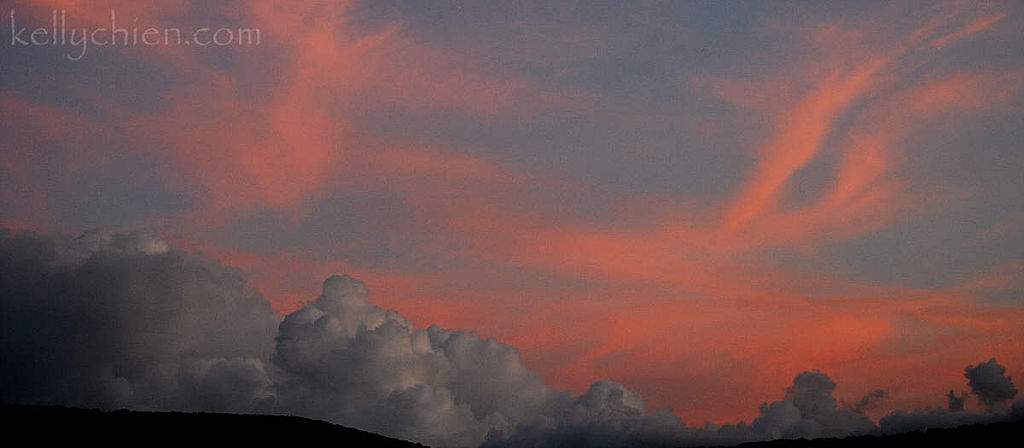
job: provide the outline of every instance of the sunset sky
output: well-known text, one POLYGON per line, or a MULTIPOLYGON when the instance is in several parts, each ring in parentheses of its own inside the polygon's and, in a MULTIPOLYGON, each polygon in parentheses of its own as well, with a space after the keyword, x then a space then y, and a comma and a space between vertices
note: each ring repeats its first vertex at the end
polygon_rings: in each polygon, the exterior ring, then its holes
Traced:
POLYGON ((612 379, 642 394, 649 412, 669 407, 687 423, 726 423, 755 418, 760 404, 778 398, 798 373, 818 368, 838 383, 837 398, 851 403, 879 388, 889 395, 867 414, 876 419, 893 410, 946 406, 946 391, 966 389, 963 367, 996 357, 1012 378, 1024 378, 1024 14, 1021 2, 370 2, 47 1, 0 1, 0 227, 41 232, 140 231, 237 268, 282 316, 317 298, 326 277, 345 273, 366 283, 372 304, 397 311, 419 327, 460 328, 516 346, 528 367, 555 388, 581 393, 595 380, 612 379), (36 28, 52 30, 55 10, 69 29, 111 28, 112 10, 117 26, 132 30, 179 28, 187 40, 197 28, 259 29, 259 45, 74 45, 31 36, 36 28))

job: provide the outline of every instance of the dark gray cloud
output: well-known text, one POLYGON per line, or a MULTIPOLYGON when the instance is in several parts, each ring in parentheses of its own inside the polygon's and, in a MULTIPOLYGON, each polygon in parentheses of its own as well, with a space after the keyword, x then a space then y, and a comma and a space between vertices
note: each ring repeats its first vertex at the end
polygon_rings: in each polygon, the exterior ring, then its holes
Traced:
MULTIPOLYGON (((371 304, 365 284, 347 276, 328 277, 319 298, 282 319, 260 295, 250 289, 239 271, 202 257, 171 249, 160 239, 137 234, 90 233, 76 238, 1 231, 0 246, 0 403, 66 404, 89 407, 284 413, 317 418, 438 446, 670 446, 725 444, 781 438, 831 437, 1024 418, 1024 402, 1014 403, 1008 413, 972 413, 957 409, 897 411, 876 425, 862 413, 887 394, 878 389, 852 405, 841 405, 833 395, 837 384, 821 371, 799 373, 781 400, 763 404, 759 416, 750 424, 690 427, 669 409, 649 414, 640 395, 615 381, 597 381, 580 397, 548 387, 540 376, 526 369, 517 348, 466 331, 416 327, 397 313, 371 304)), ((972 390, 987 403, 1001 403, 1017 393, 1002 367, 993 360, 965 369, 972 390)))
POLYGON ((979 412, 956 411, 940 408, 935 409, 918 409, 911 412, 900 410, 895 411, 879 420, 879 429, 881 433, 891 434, 930 428, 950 428, 963 425, 994 422, 1004 420, 1005 416, 979 412))
POLYGON ((950 390, 947 395, 948 401, 948 409, 951 411, 964 411, 966 399, 968 395, 962 391, 960 395, 956 395, 953 390, 950 390))
POLYGON ((77 238, 28 234, 15 236, 5 232, 0 235, 0 351, 0 401, 11 403, 44 403, 107 407, 122 406, 145 409, 178 409, 251 410, 270 395, 271 382, 265 361, 272 351, 278 313, 259 295, 248 288, 241 272, 208 259, 170 250, 162 240, 139 235, 87 234, 77 238))
POLYGON ((1010 377, 1006 376, 1006 369, 993 358, 988 361, 977 365, 970 365, 965 368, 964 374, 973 393, 978 396, 982 403, 992 408, 1003 402, 1011 400, 1016 396, 1018 392, 1010 377))
POLYGON ((895 433, 928 428, 948 428, 963 425, 1024 419, 1024 399, 1011 404, 1008 412, 1000 412, 997 405, 1007 402, 1016 396, 1017 391, 1010 378, 1005 375, 1005 368, 997 363, 994 358, 986 362, 966 366, 963 373, 974 395, 988 408, 988 412, 972 412, 964 410, 968 395, 962 392, 958 395, 951 389, 946 396, 948 401, 948 409, 918 409, 911 412, 898 410, 879 420, 879 430, 883 433, 895 433))
POLYGON ((884 389, 877 389, 870 392, 863 397, 851 406, 852 409, 857 412, 862 414, 877 407, 879 402, 889 397, 888 394, 884 389))
POLYGON ((797 374, 792 386, 786 389, 786 400, 761 405, 761 416, 754 420, 751 426, 752 438, 759 440, 782 438, 795 438, 834 437, 871 432, 875 427, 872 421, 852 408, 841 407, 832 395, 837 385, 827 375, 818 371, 810 371, 797 374))

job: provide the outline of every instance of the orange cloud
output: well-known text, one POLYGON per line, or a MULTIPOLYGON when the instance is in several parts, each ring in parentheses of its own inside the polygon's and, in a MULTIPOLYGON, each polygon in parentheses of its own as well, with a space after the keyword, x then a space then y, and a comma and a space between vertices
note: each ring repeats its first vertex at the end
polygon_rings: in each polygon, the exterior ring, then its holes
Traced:
POLYGON ((935 38, 930 42, 930 46, 940 50, 953 43, 965 39, 978 33, 990 29, 993 25, 1007 17, 1009 14, 1005 12, 998 12, 998 13, 986 15, 975 18, 957 30, 935 38))
POLYGON ((777 200, 781 189, 796 171, 807 164, 818 151, 831 130, 832 124, 843 110, 851 105, 854 100, 868 88, 871 77, 881 68, 881 61, 871 61, 847 76, 836 74, 831 75, 794 107, 782 121, 781 128, 774 140, 759 150, 759 163, 756 171, 744 191, 730 208, 725 219, 726 225, 732 229, 737 229, 772 207, 777 200))

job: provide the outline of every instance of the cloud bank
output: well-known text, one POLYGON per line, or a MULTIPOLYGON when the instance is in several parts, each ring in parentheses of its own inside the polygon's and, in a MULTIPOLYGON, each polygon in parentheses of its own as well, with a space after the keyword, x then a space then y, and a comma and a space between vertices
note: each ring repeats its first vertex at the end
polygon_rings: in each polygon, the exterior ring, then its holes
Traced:
POLYGON ((69 404, 85 406, 183 410, 197 408, 227 411, 259 409, 261 401, 271 397, 271 382, 265 361, 272 354, 277 322, 276 312, 260 295, 248 289, 241 272, 207 259, 169 250, 164 241, 139 235, 93 234, 76 237, 3 234, 0 238, 0 329, 0 398, 3 402, 69 404))
POLYGON ((371 305, 365 284, 347 276, 332 276, 324 282, 321 296, 282 319, 263 297, 249 288, 241 272, 204 257, 170 249, 162 240, 138 234, 91 233, 78 237, 2 231, 0 243, 0 403, 58 404, 108 408, 222 411, 291 414, 317 418, 437 446, 591 446, 724 444, 781 438, 832 437, 1024 418, 1024 402, 1018 400, 1005 413, 996 411, 1018 392, 995 359, 964 369, 974 396, 991 409, 983 413, 963 411, 963 397, 946 409, 897 411, 876 424, 862 413, 887 394, 879 389, 851 405, 842 405, 833 395, 836 385, 826 374, 813 370, 798 374, 782 400, 763 404, 758 418, 749 424, 689 426, 669 410, 648 413, 641 395, 612 380, 597 381, 580 397, 548 387, 540 376, 526 369, 517 348, 462 330, 416 327, 396 312, 371 305))

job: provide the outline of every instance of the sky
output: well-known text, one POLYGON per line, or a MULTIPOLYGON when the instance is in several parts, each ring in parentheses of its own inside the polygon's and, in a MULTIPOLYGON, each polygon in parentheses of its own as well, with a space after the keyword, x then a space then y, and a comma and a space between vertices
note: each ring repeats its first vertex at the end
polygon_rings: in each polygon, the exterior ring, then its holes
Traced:
MULTIPOLYGON (((944 407, 949 389, 966 390, 964 367, 996 358, 1010 377, 1024 378, 1024 16, 1019 2, 370 2, 4 1, 0 72, 0 227, 46 234, 141 231, 173 247, 229 265, 283 317, 329 295, 323 279, 347 273, 371 290, 370 303, 402 314, 413 326, 464 329, 518 348, 523 364, 552 388, 580 395, 607 378, 640 394, 649 412, 668 408, 689 424, 749 422, 803 372, 819 370, 835 381, 837 400, 852 403, 881 388, 887 396, 866 414, 875 420, 897 409, 944 407), (64 40, 71 29, 88 30, 94 40, 84 47, 64 40), (117 26, 127 29, 120 44, 102 45, 117 26), (154 27, 155 45, 127 39, 154 27), (170 27, 195 44, 161 40, 170 27), (243 43, 241 29, 258 29, 259 44, 243 43)), ((967 409, 981 412, 986 404, 970 399, 967 409)))

